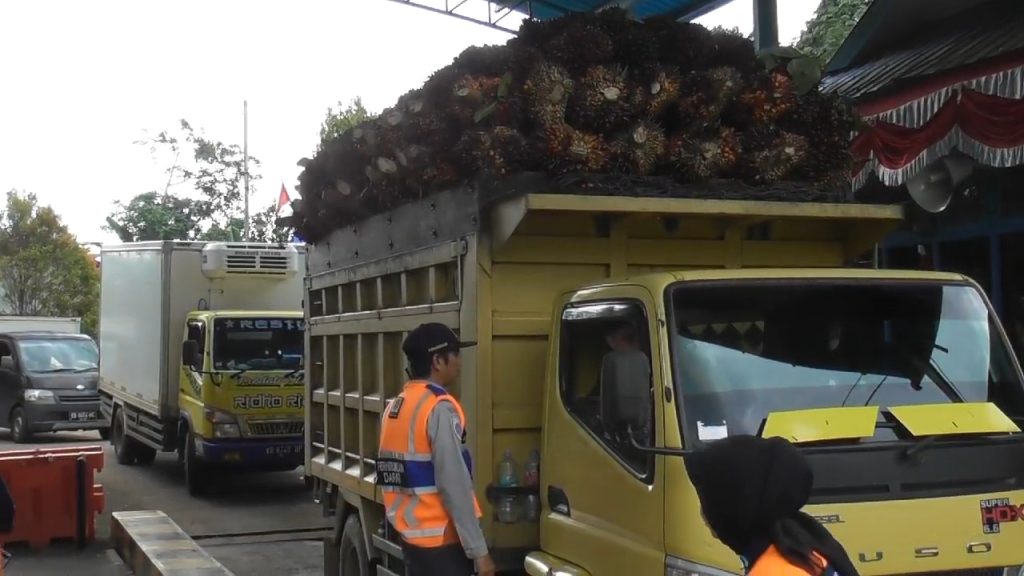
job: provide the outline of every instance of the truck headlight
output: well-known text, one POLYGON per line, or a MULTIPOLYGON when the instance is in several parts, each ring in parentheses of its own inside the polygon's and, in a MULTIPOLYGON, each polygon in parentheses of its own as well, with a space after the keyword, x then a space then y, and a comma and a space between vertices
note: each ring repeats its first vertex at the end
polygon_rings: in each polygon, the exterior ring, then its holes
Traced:
POLYGON ((234 415, 226 412, 211 408, 205 408, 204 413, 205 417, 213 426, 214 438, 239 438, 241 434, 237 419, 234 415))
POLYGON ((1005 568, 1003 572, 1003 576, 1024 576, 1024 565, 1020 566, 1009 567, 1005 568))
POLYGON ((52 391, 41 389, 26 389, 24 392, 24 397, 26 402, 41 403, 50 404, 55 403, 55 397, 52 391))
POLYGON ((666 568, 665 572, 666 576, 737 576, 734 573, 669 556, 666 556, 666 568))

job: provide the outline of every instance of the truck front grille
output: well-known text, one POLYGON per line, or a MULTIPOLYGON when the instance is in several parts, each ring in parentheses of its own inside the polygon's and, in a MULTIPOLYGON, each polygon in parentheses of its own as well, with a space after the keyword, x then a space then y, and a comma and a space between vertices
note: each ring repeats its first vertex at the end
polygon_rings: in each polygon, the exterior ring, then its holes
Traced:
POLYGON ((300 421, 286 421, 282 422, 249 422, 248 425, 250 433, 255 436, 290 436, 303 434, 304 430, 304 423, 300 421))

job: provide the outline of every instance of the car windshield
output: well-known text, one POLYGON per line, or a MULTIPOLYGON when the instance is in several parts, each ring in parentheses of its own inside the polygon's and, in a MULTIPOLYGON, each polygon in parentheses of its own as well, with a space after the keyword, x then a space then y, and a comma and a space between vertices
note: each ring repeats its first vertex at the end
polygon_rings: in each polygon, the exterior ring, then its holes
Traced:
POLYGON ((214 320, 213 341, 213 362, 215 370, 297 370, 303 368, 304 324, 301 319, 257 318, 218 318, 214 320))
MULTIPOLYGON (((675 382, 683 401, 683 420, 690 446, 734 434, 757 434, 770 412, 844 406, 880 406, 883 420, 885 407, 955 402, 993 401, 1012 416, 1024 415, 1024 390, 1004 341, 978 290, 965 284, 844 282, 759 282, 743 284, 680 284, 670 290, 673 311, 672 353, 675 382)), ((893 428, 879 427, 874 440, 895 440, 893 428)))
POLYGON ((24 339, 17 342, 25 371, 37 373, 64 372, 84 372, 96 370, 98 365, 98 348, 91 339, 24 339))

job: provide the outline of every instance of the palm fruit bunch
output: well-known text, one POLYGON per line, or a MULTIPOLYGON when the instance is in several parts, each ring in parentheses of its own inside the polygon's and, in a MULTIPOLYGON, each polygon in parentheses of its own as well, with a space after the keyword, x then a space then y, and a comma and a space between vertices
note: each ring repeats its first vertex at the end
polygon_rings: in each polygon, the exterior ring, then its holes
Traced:
POLYGON ((756 56, 751 41, 735 33, 661 18, 638 21, 621 9, 611 9, 543 22, 528 20, 506 45, 468 48, 378 116, 321 145, 315 157, 304 161, 293 222, 300 234, 314 242, 339 227, 445 188, 472 182, 484 175, 503 177, 522 171, 541 171, 554 175, 577 173, 625 174, 688 183, 740 180, 748 187, 793 180, 832 186, 848 177, 848 142, 855 125, 855 114, 837 98, 806 90, 806 74, 792 72, 793 50, 781 50, 771 65, 756 56))

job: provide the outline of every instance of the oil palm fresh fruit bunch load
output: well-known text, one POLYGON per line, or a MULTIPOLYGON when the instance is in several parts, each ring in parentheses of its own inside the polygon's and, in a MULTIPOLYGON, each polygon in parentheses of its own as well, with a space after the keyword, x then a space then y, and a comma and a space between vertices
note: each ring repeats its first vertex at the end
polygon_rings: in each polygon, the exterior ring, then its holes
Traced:
POLYGON ((604 134, 613 133, 628 125, 638 116, 639 110, 635 85, 631 82, 626 70, 618 67, 593 66, 577 81, 568 103, 567 119, 571 125, 583 130, 604 134))
POLYGON ((547 62, 539 62, 531 70, 523 85, 522 89, 528 113, 536 128, 543 130, 546 126, 564 123, 568 104, 575 88, 575 82, 566 69, 558 65, 547 62))
POLYGON ((640 121, 624 131, 612 142, 610 149, 614 169, 624 173, 644 176, 653 174, 665 158, 667 139, 660 125, 650 121, 640 121))
POLYGON ((745 83, 739 70, 731 67, 719 67, 704 71, 691 72, 682 83, 681 96, 677 103, 677 112, 680 129, 691 132, 703 132, 720 124, 722 113, 731 106, 745 89, 745 83))
POLYGON ((608 167, 611 159, 611 150, 606 139, 598 134, 577 129, 566 123, 554 123, 545 127, 539 148, 539 154, 548 170, 555 174, 573 172, 602 172, 608 167))
POLYGON ((454 148, 459 167, 463 173, 486 174, 502 176, 530 169, 534 153, 527 141, 518 131, 508 127, 498 126, 488 130, 476 130, 466 132, 454 148))
POLYGON ((807 139, 802 136, 774 128, 754 129, 743 133, 742 167, 742 174, 745 180, 755 185, 766 185, 786 180, 793 174, 801 169, 803 162, 807 159, 808 149, 807 139))
POLYGON ((668 161, 671 162, 680 178, 685 181, 698 182, 730 176, 737 166, 741 155, 741 146, 739 138, 733 128, 722 127, 714 132, 707 132, 700 135, 678 134, 669 141, 666 152, 668 161))
POLYGON ((501 176, 523 171, 614 173, 666 177, 685 183, 731 178, 764 185, 786 179, 833 183, 847 177, 849 140, 856 116, 841 101, 813 90, 817 70, 791 48, 756 54, 750 40, 731 32, 660 18, 639 22, 618 8, 591 14, 577 14, 546 22, 527 21, 507 45, 468 48, 372 121, 364 122, 321 147, 299 178, 303 200, 294 218, 300 233, 313 242, 335 228, 439 190, 470 181, 483 174, 501 176))

